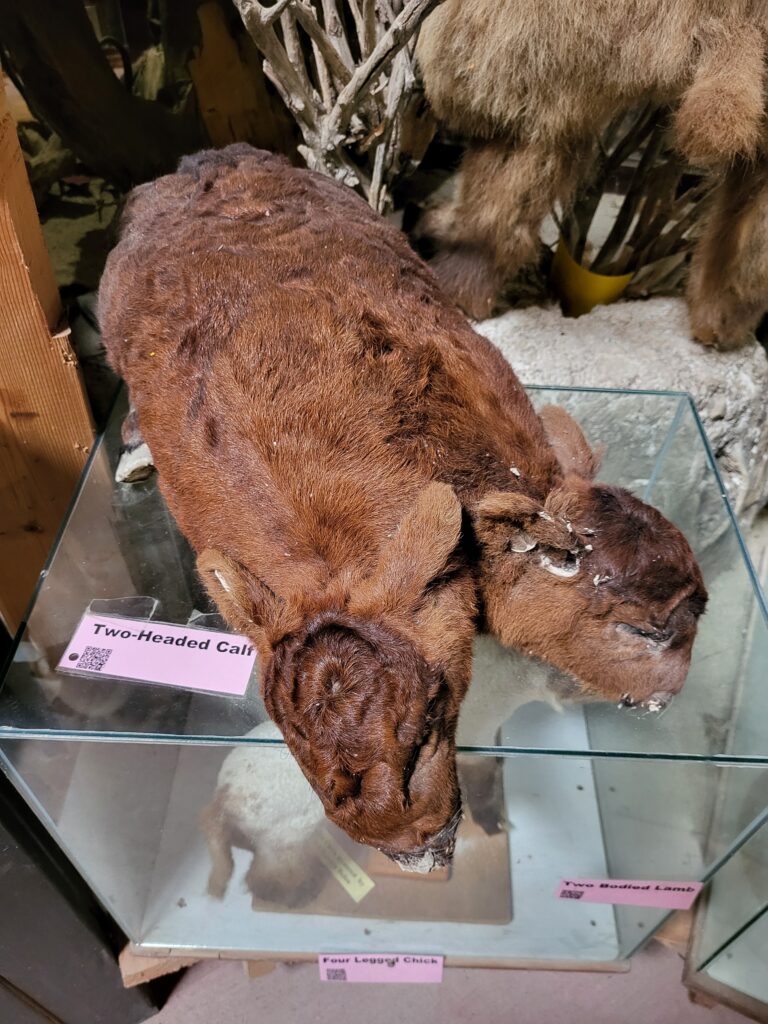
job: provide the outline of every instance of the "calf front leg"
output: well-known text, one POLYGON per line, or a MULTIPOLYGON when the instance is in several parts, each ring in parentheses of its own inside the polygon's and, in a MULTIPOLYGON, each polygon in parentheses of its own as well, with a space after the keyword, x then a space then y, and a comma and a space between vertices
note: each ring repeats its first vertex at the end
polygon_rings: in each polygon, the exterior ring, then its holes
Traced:
POLYGON ((504 141, 473 145, 465 154, 460 173, 457 194, 449 210, 438 214, 438 252, 431 265, 446 292, 473 318, 480 319, 490 315, 503 286, 524 266, 536 259, 539 249, 541 224, 556 202, 567 204, 587 166, 592 144, 585 141, 560 141, 525 142, 516 146, 504 141))

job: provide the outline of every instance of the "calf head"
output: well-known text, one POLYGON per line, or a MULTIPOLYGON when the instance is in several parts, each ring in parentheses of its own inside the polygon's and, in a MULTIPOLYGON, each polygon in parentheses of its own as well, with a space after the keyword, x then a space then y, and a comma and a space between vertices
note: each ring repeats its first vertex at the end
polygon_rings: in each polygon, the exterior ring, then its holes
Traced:
POLYGON ((688 671, 698 621, 708 600, 701 573, 684 535, 658 511, 625 490, 591 481, 598 462, 576 424, 563 410, 553 408, 542 413, 546 431, 563 469, 563 479, 542 501, 519 492, 492 492, 476 508, 476 528, 481 547, 481 586, 489 626, 504 644, 548 661, 575 678, 584 694, 660 710, 682 686, 688 671))
POLYGON ((427 486, 393 535, 386 539, 374 570, 314 597, 309 589, 300 593, 281 593, 228 556, 213 551, 202 552, 197 565, 213 597, 232 626, 253 639, 260 651, 265 704, 308 780, 322 800, 327 816, 355 840, 378 847, 407 868, 424 871, 449 862, 461 812, 455 758, 455 733, 460 704, 469 683, 475 614, 475 581, 460 551, 461 507, 452 489, 440 483, 427 486))

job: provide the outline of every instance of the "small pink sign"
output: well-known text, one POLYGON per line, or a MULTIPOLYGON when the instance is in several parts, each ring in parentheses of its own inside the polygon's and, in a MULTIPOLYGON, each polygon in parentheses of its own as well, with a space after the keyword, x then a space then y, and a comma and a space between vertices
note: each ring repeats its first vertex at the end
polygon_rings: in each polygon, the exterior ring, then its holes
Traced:
POLYGON ((321 981, 377 983, 441 983, 443 974, 443 956, 404 954, 328 954, 319 956, 318 961, 321 981))
POLYGON ((80 675, 97 676, 162 684, 186 689, 238 696, 245 695, 256 657, 252 644, 244 637, 224 632, 87 612, 83 616, 58 665, 58 671, 80 675))
POLYGON ((561 881, 555 893, 556 898, 593 903, 655 907, 669 909, 688 909, 693 903, 703 887, 703 883, 697 882, 656 881, 609 879, 577 879, 561 881))

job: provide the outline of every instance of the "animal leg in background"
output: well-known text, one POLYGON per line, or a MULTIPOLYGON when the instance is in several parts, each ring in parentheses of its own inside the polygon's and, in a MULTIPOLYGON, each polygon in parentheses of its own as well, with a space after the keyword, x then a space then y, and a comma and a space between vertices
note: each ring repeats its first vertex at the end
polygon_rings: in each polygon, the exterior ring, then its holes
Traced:
POLYGON ((218 899, 223 899, 234 869, 230 824, 227 818, 226 803, 226 792, 217 792, 212 802, 203 809, 200 816, 200 825, 208 846, 212 866, 208 882, 208 893, 218 899))
POLYGON ((684 94, 675 116, 675 145, 695 167, 722 166, 739 156, 753 157, 760 146, 764 112, 764 96, 765 78, 763 34, 757 25, 746 23, 740 26, 730 26, 728 31, 714 21, 701 27, 699 43, 701 52, 692 83, 684 94))
POLYGON ((768 157, 762 155, 754 162, 739 157, 727 172, 713 199, 712 208, 694 253, 686 294, 694 337, 702 343, 725 349, 737 348, 768 310, 768 157))
POLYGON ((471 316, 478 319, 488 316, 501 289, 523 266, 535 260, 540 242, 541 224, 556 202, 567 203, 587 165, 592 148, 590 142, 559 139, 520 144, 516 147, 507 142, 476 143, 465 153, 459 177, 458 189, 438 252, 431 264, 445 291, 471 316))

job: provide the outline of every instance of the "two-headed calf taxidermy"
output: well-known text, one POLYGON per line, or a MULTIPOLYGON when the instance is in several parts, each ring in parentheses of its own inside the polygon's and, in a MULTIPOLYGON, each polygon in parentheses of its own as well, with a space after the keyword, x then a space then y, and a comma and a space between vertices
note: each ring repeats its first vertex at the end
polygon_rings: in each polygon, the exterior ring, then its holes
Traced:
POLYGON ((133 191, 126 210, 120 243, 109 258, 100 293, 100 318, 111 359, 127 382, 169 506, 198 555, 199 572, 226 619, 258 646, 265 704, 330 818, 356 840, 377 846, 405 866, 427 870, 450 859, 461 808, 455 758, 455 726, 470 677, 472 643, 480 613, 502 642, 551 661, 574 677, 584 692, 608 699, 662 702, 683 683, 705 594, 700 573, 683 535, 657 512, 622 490, 593 483, 594 459, 578 427, 559 409, 538 418, 512 370, 490 344, 473 332, 402 237, 348 188, 240 144, 182 160, 179 172, 133 191))

